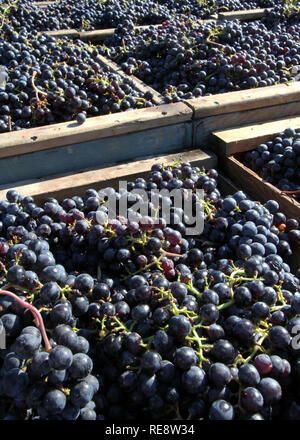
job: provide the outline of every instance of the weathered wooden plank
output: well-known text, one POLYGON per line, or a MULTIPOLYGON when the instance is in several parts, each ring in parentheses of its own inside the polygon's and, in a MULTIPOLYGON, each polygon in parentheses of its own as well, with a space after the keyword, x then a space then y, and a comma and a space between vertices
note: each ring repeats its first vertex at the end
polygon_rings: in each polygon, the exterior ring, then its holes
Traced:
POLYGON ((281 119, 268 122, 262 122, 257 124, 245 126, 237 128, 218 131, 212 133, 213 139, 217 149, 223 152, 228 156, 232 155, 236 153, 250 150, 256 147, 261 143, 263 143, 271 139, 289 127, 296 129, 300 129, 300 116, 296 116, 294 117, 281 119))
POLYGON ((272 9, 270 8, 265 8, 267 9, 260 8, 258 9, 253 9, 244 11, 244 10, 237 11, 219 12, 218 16, 218 20, 222 21, 227 20, 232 20, 237 19, 241 21, 252 20, 258 19, 264 17, 265 15, 265 10, 269 11, 272 9))
POLYGON ((300 101, 300 82, 292 82, 294 83, 283 84, 240 91, 214 95, 189 100, 185 101, 194 109, 195 115, 195 119, 199 119, 208 116, 223 114, 267 107, 269 107, 281 104, 286 104, 295 101, 300 101))
POLYGON ((48 8, 47 7, 55 4, 59 2, 60 1, 52 1, 48 0, 50 1, 36 1, 32 3, 35 6, 37 6, 44 9, 44 8, 48 8))
POLYGON ((70 38, 74 38, 75 39, 80 37, 80 32, 74 29, 64 29, 62 30, 47 31, 39 32, 39 34, 45 34, 50 35, 56 38, 60 38, 64 36, 66 36, 70 38))
MULTIPOLYGON (((80 39, 83 41, 96 42, 103 41, 107 38, 111 37, 114 34, 115 28, 110 28, 108 29, 104 29, 89 31, 84 31, 80 32, 80 39)), ((148 29, 151 26, 155 27, 156 28, 162 25, 158 24, 155 24, 157 25, 147 25, 139 26, 135 26, 135 29, 140 30, 148 29)))
POLYGON ((168 153, 185 150, 191 147, 192 141, 192 123, 182 123, 152 129, 143 131, 142 133, 132 133, 119 136, 113 136, 103 139, 98 139, 87 142, 76 143, 66 146, 38 151, 31 153, 4 158, 0 162, 0 184, 1 184, 66 172, 76 172, 80 169, 96 166, 102 166, 108 163, 116 163, 129 160, 133 160, 139 157, 144 157, 150 154, 168 153))
POLYGON ((246 111, 238 111, 231 113, 212 116, 202 118, 193 122, 194 127, 193 142, 193 146, 201 147, 204 146, 211 148, 219 154, 225 154, 225 150, 220 148, 220 146, 213 143, 211 139, 211 133, 220 130, 231 128, 240 127, 251 124, 255 124, 259 122, 268 121, 276 119, 299 115, 300 104, 300 100, 290 103, 269 107, 254 109, 246 111))
MULTIPOLYGON (((45 31, 44 33, 52 35, 58 38, 66 35, 72 38, 79 38, 83 41, 88 41, 94 43, 103 41, 107 38, 111 37, 114 34, 115 28, 110 28, 106 29, 101 29, 89 31, 78 31, 74 29, 71 29, 67 31, 71 31, 67 35, 65 30, 53 31, 45 31)), ((162 24, 154 24, 156 25, 147 25, 135 26, 135 29, 139 30, 143 30, 148 29, 151 27, 158 27, 162 24)), ((204 20, 198 20, 202 23, 215 23, 217 20, 217 16, 213 16, 215 17, 210 19, 204 20)))
POLYGON ((109 137, 143 131, 148 129, 181 123, 191 121, 192 117, 192 111, 189 107, 182 103, 172 104, 129 111, 89 118, 81 125, 74 121, 33 128, 9 133, 0 134, 0 158, 35 152, 52 148, 97 140, 109 137))
POLYGON ((12 185, 7 184, 0 187, 0 199, 5 199, 5 195, 8 189, 15 189, 25 196, 28 195, 34 196, 36 201, 40 201, 49 196, 55 197, 59 200, 77 194, 83 194, 85 190, 92 187, 98 189, 108 186, 113 186, 117 185, 119 180, 132 180, 140 176, 144 176, 148 174, 153 164, 159 162, 168 165, 180 159, 184 161, 188 161, 194 166, 205 167, 206 169, 215 168, 217 165, 217 157, 212 153, 203 151, 199 149, 195 150, 165 155, 160 154, 139 160, 111 166, 103 168, 95 168, 88 170, 84 170, 80 172, 67 174, 59 176, 58 175, 48 178, 36 179, 29 181, 21 181, 12 185))
POLYGON ((109 28, 107 29, 99 30, 87 31, 83 31, 79 32, 79 37, 82 41, 86 41, 95 43, 103 41, 106 39, 111 37, 114 33, 115 29, 113 28, 109 28))
POLYGON ((79 169, 95 166, 102 166, 107 163, 120 162, 126 160, 133 160, 137 157, 144 157, 150 154, 167 153, 184 150, 191 146, 192 140, 192 128, 191 123, 183 123, 170 126, 161 127, 143 131, 142 134, 137 132, 119 136, 113 136, 103 139, 98 139, 88 142, 74 143, 72 145, 38 151, 31 153, 4 158, 0 162, 0 184, 65 172, 77 171, 79 169))

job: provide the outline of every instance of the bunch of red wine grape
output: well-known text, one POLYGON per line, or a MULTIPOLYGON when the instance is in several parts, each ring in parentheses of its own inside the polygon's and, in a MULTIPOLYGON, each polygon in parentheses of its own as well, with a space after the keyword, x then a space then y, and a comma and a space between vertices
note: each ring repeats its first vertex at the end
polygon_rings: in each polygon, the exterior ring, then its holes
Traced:
POLYGON ((299 244, 299 225, 297 219, 287 219, 276 201, 270 200, 264 205, 251 200, 242 190, 223 197, 218 188, 218 171, 204 171, 185 161, 171 165, 154 164, 148 176, 127 183, 127 189, 86 190, 83 197, 74 195, 59 202, 50 196, 39 207, 29 195, 25 197, 13 190, 7 191, 7 200, 0 201, 0 253, 1 259, 0 324, 6 335, 6 349, 0 351, 0 415, 4 420, 164 420, 177 419, 226 420, 299 419, 299 350, 294 329, 300 324, 300 273, 293 274, 287 261, 299 244), (203 219, 203 230, 191 235, 187 228, 192 226, 191 216, 176 204, 176 198, 156 191, 176 189, 182 198, 191 193, 192 217, 203 219), (108 201, 116 200, 116 216, 109 216, 108 201), (143 214, 135 209, 137 203, 143 204, 143 214), (141 189, 149 197, 143 200, 141 189), (125 202, 127 207, 125 218, 123 211, 125 202))
POLYGON ((151 92, 138 92, 131 78, 125 78, 114 72, 99 60, 99 50, 79 40, 73 41, 66 37, 59 39, 46 35, 31 36, 25 32, 18 33, 10 26, 5 24, 2 29, 3 38, 0 42, 0 63, 4 68, 5 81, 0 83, 0 132, 12 131, 59 122, 73 121, 77 119, 78 123, 83 123, 87 117, 102 115, 139 108, 149 107, 153 105, 151 92))
POLYGON ((299 14, 278 22, 276 12, 262 19, 251 22, 226 21, 220 24, 178 20, 168 21, 158 27, 151 26, 147 29, 141 30, 130 27, 119 26, 112 37, 108 38, 102 48, 102 53, 117 62, 127 74, 133 74, 164 95, 166 102, 176 102, 197 97, 280 84, 293 80, 292 67, 300 65, 299 22, 299 14))

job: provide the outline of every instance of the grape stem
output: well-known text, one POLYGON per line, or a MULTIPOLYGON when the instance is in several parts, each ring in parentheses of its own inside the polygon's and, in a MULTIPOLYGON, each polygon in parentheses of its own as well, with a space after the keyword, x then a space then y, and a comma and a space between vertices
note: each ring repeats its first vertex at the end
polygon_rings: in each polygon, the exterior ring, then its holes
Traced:
POLYGON ((36 97, 36 100, 38 108, 42 107, 41 106, 41 100, 39 98, 39 94, 41 94, 45 96, 48 94, 42 91, 37 88, 34 82, 35 77, 37 73, 37 71, 33 71, 32 78, 31 77, 32 88, 34 89, 36 97))
POLYGON ((160 250, 160 251, 163 256, 168 257, 176 257, 181 258, 184 256, 181 254, 173 253, 166 251, 163 249, 160 250))
POLYGON ((218 306, 217 307, 218 310, 222 310, 231 306, 235 303, 234 299, 231 300, 222 304, 218 306))
POLYGON ((257 342, 255 346, 253 351, 249 357, 245 359, 244 363, 246 364, 249 363, 252 358, 256 355, 257 351, 261 350, 263 342, 266 338, 267 338, 268 334, 264 334, 257 342))
POLYGON ((202 340, 205 339, 203 340, 207 339, 205 338, 200 338, 195 328, 192 328, 192 336, 187 336, 186 339, 197 344, 199 350, 197 350, 197 353, 199 357, 199 365, 202 369, 202 362, 208 362, 208 358, 207 360, 203 355, 203 349, 209 349, 213 347, 213 345, 209 344, 202 344, 202 340))
POLYGON ((32 305, 26 302, 19 297, 15 294, 9 291, 0 289, 0 295, 7 295, 15 299, 22 307, 27 308, 30 310, 34 317, 34 321, 37 327, 40 331, 42 335, 45 344, 46 352, 50 352, 52 349, 51 345, 47 336, 44 324, 43 319, 39 311, 32 305))
POLYGON ((187 289, 194 293, 197 298, 200 299, 202 298, 203 293, 199 292, 193 285, 192 282, 190 282, 186 284, 187 289))
POLYGON ((158 268, 162 270, 159 265, 162 258, 163 257, 182 257, 182 255, 168 252, 162 249, 160 251, 161 255, 159 257, 155 257, 154 259, 155 260, 150 263, 144 266, 137 271, 133 273, 129 273, 131 274, 127 277, 122 279, 127 279, 133 276, 145 271, 154 265, 157 265, 158 268))
POLYGON ((285 194, 289 194, 300 193, 300 190, 287 191, 283 191, 282 189, 281 193, 285 194))

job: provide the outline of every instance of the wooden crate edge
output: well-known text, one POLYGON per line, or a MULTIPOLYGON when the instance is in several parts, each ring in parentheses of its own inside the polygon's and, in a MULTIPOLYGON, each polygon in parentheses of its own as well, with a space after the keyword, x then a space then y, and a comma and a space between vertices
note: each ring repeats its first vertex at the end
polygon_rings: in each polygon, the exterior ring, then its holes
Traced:
POLYGON ((281 133, 285 128, 292 127, 295 129, 300 129, 300 116, 289 116, 289 117, 268 121, 263 121, 256 124, 249 124, 238 127, 229 128, 222 130, 215 131, 211 133, 211 140, 214 145, 214 151, 222 155, 230 156, 234 154, 248 151, 256 147, 261 143, 266 142, 281 133))
POLYGON ((79 171, 75 174, 69 173, 58 176, 49 176, 49 178, 37 179, 29 181, 17 182, 12 185, 8 184, 0 186, 0 199, 5 199, 5 195, 8 189, 15 189, 23 195, 32 195, 36 200, 40 200, 46 197, 51 196, 61 199, 79 191, 82 193, 84 190, 92 186, 99 188, 110 185, 120 180, 120 178, 132 178, 145 175, 149 172, 153 163, 162 162, 166 164, 170 164, 177 160, 181 159, 185 161, 189 161, 195 166, 202 165, 208 168, 212 168, 217 166, 217 156, 213 153, 198 149, 158 156, 152 156, 133 161, 117 164, 112 164, 99 168, 79 171))
POLYGON ((271 107, 276 105, 285 104, 292 102, 300 101, 300 82, 269 86, 230 92, 192 99, 185 101, 194 109, 195 121, 205 117, 236 112, 240 112, 258 108, 271 107))
POLYGON ((10 157, 23 154, 76 144, 109 137, 128 134, 166 126, 171 126, 178 123, 191 122, 193 113, 191 109, 183 103, 177 103, 173 104, 168 104, 118 113, 87 118, 86 122, 82 126, 74 121, 63 123, 59 123, 46 126, 36 127, 10 133, 4 133, 0 134, 0 158, 10 157))
POLYGON ((264 203, 270 199, 275 200, 279 203, 281 210, 290 218, 300 218, 300 204, 286 195, 281 193, 281 191, 271 184, 265 181, 256 173, 233 156, 223 157, 221 164, 222 170, 226 171, 227 175, 229 175, 233 182, 237 184, 250 196, 264 203))

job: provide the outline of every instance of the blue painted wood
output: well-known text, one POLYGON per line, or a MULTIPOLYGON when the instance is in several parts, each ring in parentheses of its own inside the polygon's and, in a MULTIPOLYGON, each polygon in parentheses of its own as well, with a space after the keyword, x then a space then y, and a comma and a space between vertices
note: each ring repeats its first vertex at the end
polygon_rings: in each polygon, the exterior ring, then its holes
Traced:
POLYGON ((18 182, 23 180, 39 178, 61 173, 76 171, 83 169, 88 168, 125 161, 133 160, 151 155, 160 155, 166 153, 178 152, 185 149, 189 149, 192 145, 192 122, 186 122, 178 124, 151 129, 140 132, 106 138, 42 151, 9 157, 0 160, 0 184, 4 184, 18 182))

